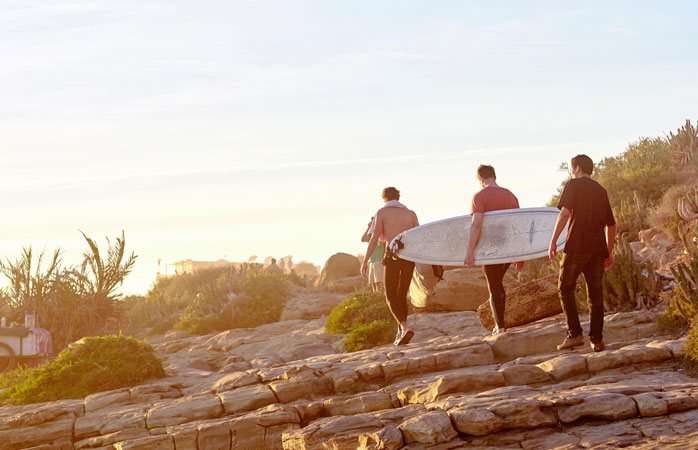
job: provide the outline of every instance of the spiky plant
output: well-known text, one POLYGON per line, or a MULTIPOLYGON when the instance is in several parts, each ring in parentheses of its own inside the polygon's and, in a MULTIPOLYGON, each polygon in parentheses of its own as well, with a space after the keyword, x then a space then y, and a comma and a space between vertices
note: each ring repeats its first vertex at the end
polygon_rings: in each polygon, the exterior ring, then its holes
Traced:
POLYGON ((698 129, 692 125, 688 118, 685 125, 677 130, 676 135, 672 132, 669 133, 669 141, 675 151, 676 163, 681 170, 691 164, 695 170, 696 168, 696 153, 698 150, 698 129))
POLYGON ((686 194, 678 200, 678 213, 680 217, 684 220, 689 221, 698 218, 698 188, 695 188, 693 191, 686 194))
POLYGON ((83 337, 117 332, 126 319, 125 308, 117 289, 132 269, 136 256, 132 254, 126 259, 124 234, 113 244, 108 240, 107 258, 102 258, 99 248, 93 240, 83 234, 88 244, 81 266, 63 268, 60 249, 56 249, 49 257, 44 250, 37 257, 31 247, 24 248, 20 258, 14 262, 8 260, 0 263, 0 272, 7 280, 7 285, 0 293, 0 297, 16 321, 26 313, 36 314, 38 325, 51 331, 55 350, 59 350, 74 341, 83 337))

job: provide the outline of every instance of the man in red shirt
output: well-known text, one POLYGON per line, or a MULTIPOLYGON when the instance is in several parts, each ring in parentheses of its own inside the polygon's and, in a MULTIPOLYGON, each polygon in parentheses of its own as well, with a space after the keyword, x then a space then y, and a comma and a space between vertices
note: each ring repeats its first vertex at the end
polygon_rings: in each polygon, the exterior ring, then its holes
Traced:
MULTIPOLYGON (((484 213, 491 211, 519 208, 518 199, 507 189, 497 185, 494 167, 487 165, 480 165, 477 170, 477 178, 483 188, 473 196, 471 204, 472 223, 470 229, 465 265, 469 267, 475 267, 475 250, 480 238, 484 213)), ((504 317, 506 295, 503 283, 503 278, 510 266, 510 263, 501 264, 483 265, 483 269, 487 282, 490 295, 489 300, 495 324, 492 334, 494 335, 506 331, 504 317)), ((524 262, 516 262, 515 267, 518 272, 523 268, 524 262)))

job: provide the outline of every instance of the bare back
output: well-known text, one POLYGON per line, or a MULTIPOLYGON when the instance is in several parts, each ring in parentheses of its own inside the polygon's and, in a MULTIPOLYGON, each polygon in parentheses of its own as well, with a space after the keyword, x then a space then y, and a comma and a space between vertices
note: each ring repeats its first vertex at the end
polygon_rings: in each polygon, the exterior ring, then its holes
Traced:
POLYGON ((376 215, 376 234, 384 236, 385 240, 389 243, 399 234, 409 229, 419 226, 417 216, 413 211, 406 208, 398 207, 381 208, 376 215))

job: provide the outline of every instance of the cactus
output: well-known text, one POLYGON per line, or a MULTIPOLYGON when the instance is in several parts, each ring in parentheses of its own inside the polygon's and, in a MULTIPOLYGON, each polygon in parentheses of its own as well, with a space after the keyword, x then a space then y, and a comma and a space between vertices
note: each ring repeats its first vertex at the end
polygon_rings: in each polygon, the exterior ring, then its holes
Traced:
POLYGON ((695 188, 694 191, 686 194, 678 200, 678 214, 683 220, 688 221, 698 218, 698 188, 695 188))
POLYGON ((633 192, 633 201, 627 201, 624 200, 613 210, 620 232, 626 232, 635 235, 641 230, 647 228, 646 218, 648 209, 648 205, 638 197, 637 192, 633 192))
POLYGON ((691 162, 695 171, 696 167, 696 153, 698 150, 698 130, 691 124, 690 120, 686 120, 686 124, 677 130, 676 134, 669 132, 669 141, 675 152, 677 164, 680 170, 685 167, 691 162))
POLYGON ((603 281, 605 294, 604 301, 606 310, 618 310, 645 309, 649 307, 659 298, 660 284, 656 273, 652 264, 648 262, 641 264, 634 261, 630 244, 620 235, 614 253, 614 266, 605 273, 603 281))
POLYGON ((683 227, 679 226, 679 233, 688 257, 687 262, 679 262, 675 268, 671 268, 672 275, 674 276, 676 283, 675 295, 672 300, 673 304, 686 321, 690 323, 698 310, 698 248, 693 240, 689 240, 683 227))

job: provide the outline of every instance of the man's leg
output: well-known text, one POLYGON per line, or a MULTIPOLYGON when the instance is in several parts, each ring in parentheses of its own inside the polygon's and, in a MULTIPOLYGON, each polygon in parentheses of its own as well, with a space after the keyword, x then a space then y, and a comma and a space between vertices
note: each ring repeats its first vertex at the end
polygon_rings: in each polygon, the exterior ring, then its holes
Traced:
POLYGON ((400 308, 398 297, 398 290, 400 283, 400 267, 397 261, 388 260, 384 268, 384 283, 386 300, 391 313, 399 325, 402 322, 406 321, 406 311, 403 312, 403 308, 400 308))
POLYGON ((503 283, 503 277, 511 264, 496 264, 494 265, 483 265, 483 271, 485 275, 490 296, 489 297, 490 304, 496 326, 500 329, 505 329, 505 323, 504 318, 506 295, 503 283))
POLYGON ((598 343, 602 342, 603 338, 604 310, 603 285, 602 281, 604 270, 604 258, 598 257, 592 257, 586 264, 583 271, 586 280, 588 293, 588 302, 590 314, 590 327, 589 338, 592 343, 598 343))
POLYGON ((398 259, 398 263, 400 266, 399 286, 397 296, 400 302, 402 308, 404 308, 404 316, 406 322, 407 314, 407 294, 408 294, 410 285, 412 281, 415 264, 410 261, 398 259))
POLYGON ((562 259, 558 286, 560 295, 562 308, 565 314, 568 330, 568 336, 571 338, 576 338, 582 335, 582 330, 579 319, 575 296, 575 291, 577 280, 584 266, 579 262, 583 262, 590 257, 583 255, 572 255, 564 254, 562 259))
POLYGON ((375 291, 381 291, 383 288, 384 271, 384 267, 381 261, 377 261, 373 263, 373 268, 375 276, 375 291))

